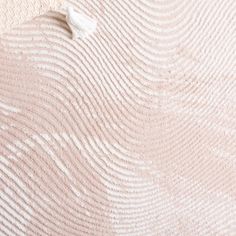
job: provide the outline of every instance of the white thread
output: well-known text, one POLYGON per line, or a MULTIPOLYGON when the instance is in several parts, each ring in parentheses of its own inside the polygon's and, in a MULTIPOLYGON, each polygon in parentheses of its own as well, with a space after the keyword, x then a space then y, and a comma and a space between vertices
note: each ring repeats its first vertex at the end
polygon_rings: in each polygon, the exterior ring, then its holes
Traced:
POLYGON ((81 13, 79 13, 76 11, 75 11, 73 7, 69 5, 63 5, 61 9, 63 14, 66 14, 66 19, 67 23, 70 28, 72 32, 72 38, 75 39, 79 38, 83 39, 95 32, 97 26, 97 22, 96 20, 91 18, 88 16, 81 13))

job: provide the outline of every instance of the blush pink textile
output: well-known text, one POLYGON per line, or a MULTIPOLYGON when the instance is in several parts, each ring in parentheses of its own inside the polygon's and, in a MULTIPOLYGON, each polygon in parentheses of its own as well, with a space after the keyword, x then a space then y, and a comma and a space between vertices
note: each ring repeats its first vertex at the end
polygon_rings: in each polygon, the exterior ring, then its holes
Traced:
MULTIPOLYGON (((230 0, 102 0, 73 0, 67 1, 79 12, 83 12, 98 21, 97 33, 84 40, 72 40, 70 31, 63 14, 51 11, 39 17, 31 18, 54 8, 53 1, 35 1, 27 14, 27 23, 19 24, 14 9, 11 18, 18 26, 0 36, 0 235, 109 236, 236 236, 236 49, 235 25, 236 1, 230 0), (42 2, 46 3, 42 10, 33 8, 42 2)), ((0 16, 0 29, 4 31, 5 22, 0 16)), ((4 6, 0 4, 0 13, 4 6)))

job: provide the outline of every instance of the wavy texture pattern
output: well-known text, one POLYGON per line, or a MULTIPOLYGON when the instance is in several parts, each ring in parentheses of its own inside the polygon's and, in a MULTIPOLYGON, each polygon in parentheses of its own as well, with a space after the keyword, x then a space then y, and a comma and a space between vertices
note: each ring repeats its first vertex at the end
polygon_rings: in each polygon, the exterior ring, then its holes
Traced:
POLYGON ((236 1, 230 0, 158 0, 121 0, 117 1, 103 0, 70 0, 77 10, 93 15, 98 21, 98 32, 86 41, 73 41, 63 15, 56 13, 50 13, 21 26, 1 38, 0 45, 0 227, 1 235, 119 235, 140 236, 193 235, 236 236, 236 119, 235 24, 236 1))

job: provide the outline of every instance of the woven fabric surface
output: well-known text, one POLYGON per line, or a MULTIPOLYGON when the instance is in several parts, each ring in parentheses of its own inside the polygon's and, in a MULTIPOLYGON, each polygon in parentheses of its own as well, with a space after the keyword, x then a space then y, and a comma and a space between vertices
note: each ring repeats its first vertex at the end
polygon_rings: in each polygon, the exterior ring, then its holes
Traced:
POLYGON ((41 15, 45 13, 50 10, 55 10, 59 8, 63 0, 1 0, 0 3, 0 34, 3 33, 7 32, 12 28, 16 27, 21 24, 30 20, 37 16, 41 15))
POLYGON ((70 30, 62 13, 50 12, 26 23, 1 36, 0 43, 0 235, 53 236, 236 236, 236 42, 235 32, 236 0, 69 0, 75 10, 92 17, 98 21, 97 33, 84 40, 72 40, 70 30))

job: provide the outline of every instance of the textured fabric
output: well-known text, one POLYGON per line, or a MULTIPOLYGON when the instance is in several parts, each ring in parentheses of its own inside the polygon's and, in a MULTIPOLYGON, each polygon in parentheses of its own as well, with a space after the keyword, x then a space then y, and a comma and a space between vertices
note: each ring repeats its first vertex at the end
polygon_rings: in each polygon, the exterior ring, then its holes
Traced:
POLYGON ((236 228, 236 49, 235 25, 236 1, 227 0, 69 0, 75 9, 98 20, 97 33, 85 40, 71 40, 71 33, 62 14, 51 12, 13 30, 8 34, 1 37, 0 45, 0 235, 106 236, 236 236, 236 228))
POLYGON ((62 0, 0 0, 0 34, 8 31, 12 28, 17 26, 25 22, 30 20, 35 17, 41 15, 50 10, 54 10, 59 8, 61 3, 64 1, 62 0))

